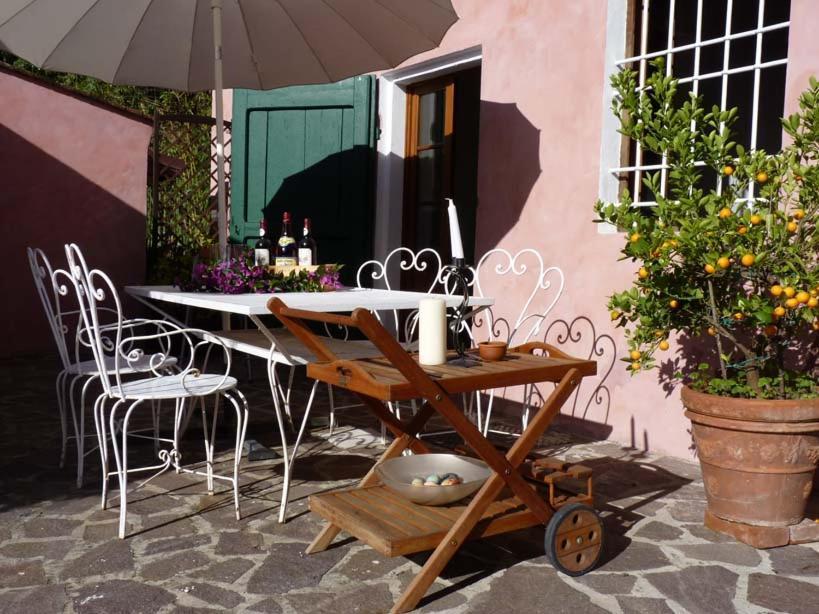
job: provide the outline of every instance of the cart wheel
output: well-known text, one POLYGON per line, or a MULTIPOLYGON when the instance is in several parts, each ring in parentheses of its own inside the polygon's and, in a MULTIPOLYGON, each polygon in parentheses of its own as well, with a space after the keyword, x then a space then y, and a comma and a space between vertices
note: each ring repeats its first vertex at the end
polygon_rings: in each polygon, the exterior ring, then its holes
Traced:
POLYGON ((550 561, 557 570, 571 576, 580 576, 592 570, 601 556, 603 545, 603 525, 597 512, 590 506, 578 503, 572 503, 559 508, 549 522, 545 534, 545 551, 550 561))

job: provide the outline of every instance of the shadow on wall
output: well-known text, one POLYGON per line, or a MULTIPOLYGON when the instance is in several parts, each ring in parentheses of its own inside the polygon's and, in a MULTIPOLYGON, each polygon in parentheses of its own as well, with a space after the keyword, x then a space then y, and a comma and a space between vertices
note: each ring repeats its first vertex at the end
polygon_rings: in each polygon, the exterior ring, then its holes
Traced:
MULTIPOLYGON (((0 321, 3 325, 0 355, 6 356, 53 349, 53 343, 34 286, 26 254, 26 247, 40 247, 56 268, 65 267, 63 244, 74 241, 83 249, 90 265, 106 271, 119 286, 129 283, 140 283, 144 280, 145 264, 145 216, 129 205, 10 130, 0 124, 0 166, 4 175, 0 211, 0 227, 3 231, 2 246, 3 274, 0 278, 0 321)), ((145 169, 134 169, 143 177, 145 169)))
POLYGON ((301 236, 304 218, 312 219, 313 235, 317 242, 319 263, 343 263, 342 278, 347 285, 354 283, 356 268, 371 256, 373 227, 374 161, 373 152, 366 146, 357 146, 350 149, 329 155, 318 162, 285 178, 262 210, 273 242, 280 234, 283 212, 288 211, 292 217, 292 229, 297 242, 301 236))
POLYGON ((485 203, 483 207, 479 204, 477 210, 482 219, 480 233, 476 233, 476 254, 480 254, 498 245, 517 223, 532 190, 541 173, 540 160, 540 130, 527 119, 514 103, 499 103, 481 100, 480 109, 480 124, 478 194, 484 197, 488 193, 493 195, 493 202, 485 203))

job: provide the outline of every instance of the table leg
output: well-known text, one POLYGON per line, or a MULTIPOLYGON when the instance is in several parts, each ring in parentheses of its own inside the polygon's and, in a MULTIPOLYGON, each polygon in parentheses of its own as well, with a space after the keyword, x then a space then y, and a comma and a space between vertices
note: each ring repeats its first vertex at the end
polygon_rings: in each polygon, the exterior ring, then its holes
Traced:
MULTIPOLYGON (((389 417, 392 429, 396 436, 392 443, 377 461, 376 465, 386 460, 399 456, 408 448, 420 453, 430 452, 427 446, 415 437, 421 430, 434 413, 434 408, 428 404, 424 404, 418 412, 405 426, 395 418, 385 405, 369 397, 359 395, 362 401, 380 417, 382 413, 389 417)), ((340 528, 328 521, 305 551, 306 554, 312 554, 326 550, 341 530, 340 528)), ((375 464, 359 483, 359 487, 366 487, 376 482, 375 464)))

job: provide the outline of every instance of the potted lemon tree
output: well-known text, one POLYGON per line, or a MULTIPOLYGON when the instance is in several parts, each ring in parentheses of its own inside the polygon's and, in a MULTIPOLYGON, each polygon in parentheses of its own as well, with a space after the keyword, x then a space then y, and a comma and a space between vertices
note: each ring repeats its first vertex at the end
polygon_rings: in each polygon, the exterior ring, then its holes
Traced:
POLYGON ((817 386, 816 353, 819 336, 819 83, 814 79, 799 100, 800 111, 781 121, 789 142, 778 152, 748 151, 734 141, 731 129, 737 119, 737 109, 705 108, 700 97, 679 95, 678 82, 656 61, 643 91, 638 91, 636 73, 628 68, 611 77, 616 94, 612 105, 624 135, 638 142, 644 150, 663 156, 667 167, 664 178, 660 171, 645 174, 644 184, 657 204, 651 208, 632 207, 633 197, 625 191, 617 203, 596 203, 597 221, 617 225, 624 233, 623 258, 635 262, 633 286, 610 297, 611 319, 624 328, 629 350, 626 367, 635 375, 666 363, 684 383, 682 397, 701 464, 708 503, 705 524, 758 547, 772 547, 794 541, 794 527, 802 521, 819 457, 819 390, 817 386), (672 364, 669 341, 672 337, 680 342, 672 364))

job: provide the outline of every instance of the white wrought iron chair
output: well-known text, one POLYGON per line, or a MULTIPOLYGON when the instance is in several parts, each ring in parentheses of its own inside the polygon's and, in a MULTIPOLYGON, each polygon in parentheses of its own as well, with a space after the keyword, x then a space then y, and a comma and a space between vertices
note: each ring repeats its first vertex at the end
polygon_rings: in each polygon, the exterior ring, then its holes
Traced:
MULTIPOLYGON (((527 248, 514 253, 501 248, 495 248, 485 253, 473 269, 472 289, 475 296, 505 297, 513 288, 517 293, 523 289, 527 293, 521 304, 510 305, 508 300, 501 299, 492 307, 477 314, 468 332, 474 343, 490 340, 506 341, 510 346, 520 345, 543 336, 546 330, 545 322, 562 294, 564 287, 564 274, 557 266, 546 267, 542 257, 535 249, 527 248)), ((478 427, 485 435, 491 432, 510 434, 505 431, 499 431, 489 428, 495 396, 506 397, 506 389, 486 391, 487 403, 484 414, 481 393, 476 393, 474 400, 477 406, 477 417, 478 427)), ((538 394, 534 386, 525 386, 523 392, 523 409, 521 417, 521 430, 527 427, 534 396, 538 394)))
MULTIPOLYGON (((86 450, 85 440, 96 435, 86 435, 85 422, 86 399, 90 389, 99 379, 100 375, 98 367, 86 342, 87 336, 82 334, 82 322, 79 309, 65 309, 55 278, 55 271, 42 249, 28 247, 27 254, 36 289, 44 310, 47 321, 55 343, 62 368, 56 377, 56 393, 61 426, 61 441, 60 468, 64 466, 68 443, 72 439, 76 441, 77 459, 77 488, 83 487, 85 457, 93 452, 95 448, 86 450), (68 434, 68 410, 70 406, 74 435, 68 434), (81 385, 78 403, 76 392, 76 387, 81 385)), ((147 358, 123 367, 122 373, 129 376, 151 370, 147 358)), ((152 404, 153 434, 144 436, 157 441, 159 424, 159 404, 152 404)), ((169 371, 176 365, 176 358, 165 353, 165 358, 157 368, 169 371)), ((142 326, 146 321, 141 319, 130 319, 123 322, 124 327, 142 326)), ((107 373, 112 373, 114 369, 114 357, 110 355, 105 358, 107 373)), ((111 309, 100 308, 108 316, 114 315, 111 309)), ((137 432, 133 436, 142 436, 137 432)))
POLYGON ((58 284, 58 292, 64 296, 72 285, 77 298, 84 329, 98 369, 103 391, 94 404, 94 413, 103 470, 102 508, 107 508, 108 478, 116 474, 119 481, 120 512, 118 536, 125 537, 129 472, 154 471, 153 475, 139 484, 138 488, 173 466, 179 471, 206 477, 208 493, 213 493, 215 478, 232 484, 236 518, 240 519, 239 496, 239 471, 248 413, 247 402, 236 386, 236 379, 230 376, 231 356, 230 349, 216 339, 206 339, 208 332, 199 329, 183 328, 170 322, 144 320, 154 329, 146 334, 138 334, 138 326, 126 326, 122 317, 122 308, 116 288, 108 276, 97 268, 89 270, 77 245, 66 245, 69 272, 56 270, 55 274, 63 283, 58 284), (173 439, 160 439, 173 447, 158 451, 159 464, 133 468, 128 468, 128 439, 131 416, 144 402, 171 400, 175 405, 173 439), (187 403, 201 405, 205 446, 205 472, 182 466, 178 432, 185 413, 187 403), (235 410, 236 426, 233 472, 230 476, 217 475, 213 472, 214 442, 220 399, 228 400, 235 410), (161 370, 167 356, 167 345, 176 342, 182 346, 188 358, 180 372, 170 375, 161 370), (225 366, 224 373, 206 373, 194 367, 200 350, 206 365, 213 347, 221 349, 225 366), (125 380, 123 371, 147 360, 150 372, 136 379, 125 380), (105 326, 101 322, 103 303, 109 301, 116 314, 116 322, 105 326), (212 426, 209 434, 205 400, 212 396, 214 400, 212 426), (109 431, 117 471, 109 471, 108 439, 109 431), (109 372, 107 359, 113 351, 114 369, 109 372), (107 402, 114 402, 110 409, 106 408, 107 402))

